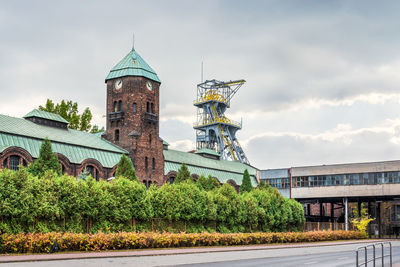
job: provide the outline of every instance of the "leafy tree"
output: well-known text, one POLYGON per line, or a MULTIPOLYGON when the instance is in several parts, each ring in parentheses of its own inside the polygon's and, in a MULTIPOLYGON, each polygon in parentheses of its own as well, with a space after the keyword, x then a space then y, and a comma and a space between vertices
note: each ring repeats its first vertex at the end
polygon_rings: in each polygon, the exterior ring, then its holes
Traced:
POLYGON ((179 183, 185 181, 192 181, 191 175, 188 169, 188 168, 185 163, 182 163, 182 164, 178 171, 177 176, 174 182, 175 183, 179 183))
POLYGON ((370 222, 374 220, 374 218, 371 218, 367 211, 362 202, 361 206, 360 215, 359 217, 358 213, 356 209, 353 210, 353 215, 354 219, 351 220, 351 221, 358 230, 366 236, 367 236, 367 227, 370 222))
POLYGON ((124 154, 122 154, 121 158, 118 164, 117 165, 116 174, 114 175, 118 178, 119 177, 124 177, 129 179, 133 181, 138 181, 134 167, 132 163, 131 159, 124 154))
POLYGON ((245 192, 250 192, 253 188, 251 184, 250 176, 248 171, 247 168, 244 172, 241 186, 240 187, 240 194, 243 194, 245 192))
POLYGON ((263 190, 271 186, 268 184, 263 180, 262 179, 258 185, 257 184, 257 189, 259 189, 263 190))
POLYGON ((61 116, 70 123, 69 124, 68 127, 72 129, 94 133, 105 131, 103 126, 100 130, 97 125, 91 125, 91 121, 93 116, 89 108, 86 108, 81 115, 78 112, 78 106, 77 102, 73 102, 70 100, 67 101, 63 100, 60 103, 54 104, 52 100, 47 99, 45 106, 39 106, 39 110, 41 110, 57 114, 61 116))
POLYGON ((53 153, 50 140, 47 137, 43 142, 40 149, 39 156, 34 162, 34 163, 29 166, 29 170, 33 175, 41 177, 47 172, 45 171, 54 171, 56 174, 61 175, 61 165, 58 160, 58 157, 53 153))

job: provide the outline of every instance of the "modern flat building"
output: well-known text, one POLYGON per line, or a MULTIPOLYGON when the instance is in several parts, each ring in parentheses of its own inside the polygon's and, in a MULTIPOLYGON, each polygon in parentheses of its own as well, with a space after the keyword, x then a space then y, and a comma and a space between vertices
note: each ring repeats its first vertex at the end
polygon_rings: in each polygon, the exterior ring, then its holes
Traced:
POLYGON ((307 220, 312 221, 348 222, 354 208, 357 214, 362 207, 367 208, 370 215, 374 218, 378 228, 381 232, 398 231, 398 226, 400 222, 400 160, 391 161, 356 163, 297 167, 293 167, 285 169, 265 170, 260 171, 260 179, 265 181, 272 186, 276 188, 284 195, 295 199, 303 204, 307 220), (289 174, 284 178, 285 172, 289 174), (388 230, 383 226, 389 226, 388 230))

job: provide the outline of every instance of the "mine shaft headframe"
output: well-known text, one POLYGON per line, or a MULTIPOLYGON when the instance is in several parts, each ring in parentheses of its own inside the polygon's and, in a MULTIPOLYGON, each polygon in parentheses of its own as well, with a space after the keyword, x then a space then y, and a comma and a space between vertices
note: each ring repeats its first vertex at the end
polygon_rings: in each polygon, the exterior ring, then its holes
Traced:
POLYGON ((230 101, 242 85, 246 82, 244 79, 224 82, 225 81, 219 81, 214 79, 212 80, 207 80, 204 82, 197 85, 198 91, 198 97, 202 97, 208 89, 209 90, 215 90, 222 91, 222 93, 228 105, 230 105, 230 101))

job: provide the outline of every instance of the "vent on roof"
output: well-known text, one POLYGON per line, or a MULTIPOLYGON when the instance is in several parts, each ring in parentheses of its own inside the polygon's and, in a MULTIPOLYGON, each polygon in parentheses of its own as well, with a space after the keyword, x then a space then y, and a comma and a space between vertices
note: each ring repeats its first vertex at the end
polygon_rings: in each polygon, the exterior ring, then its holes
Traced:
POLYGON ((62 117, 60 115, 35 109, 24 116, 25 119, 33 122, 37 124, 56 128, 64 129, 68 129, 68 121, 67 121, 62 117))
POLYGON ((220 154, 214 150, 205 148, 203 148, 201 149, 196 151, 195 154, 198 154, 204 157, 219 160, 220 158, 220 154))

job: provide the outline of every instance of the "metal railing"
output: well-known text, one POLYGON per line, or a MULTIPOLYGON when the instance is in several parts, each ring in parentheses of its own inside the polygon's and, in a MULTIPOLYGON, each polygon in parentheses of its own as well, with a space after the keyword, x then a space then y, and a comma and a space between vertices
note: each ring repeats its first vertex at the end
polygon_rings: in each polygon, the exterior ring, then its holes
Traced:
MULTIPOLYGON (((313 231, 332 231, 345 230, 345 223, 340 223, 334 222, 336 223, 326 222, 306 222, 305 221, 303 230, 304 232, 313 231)), ((355 228, 353 224, 349 223, 348 226, 348 230, 355 230, 355 228)))
POLYGON ((357 248, 355 252, 356 252, 356 267, 363 266, 368 266, 368 263, 372 262, 374 267, 376 266, 376 261, 380 259, 381 259, 381 267, 385 266, 385 257, 389 257, 389 266, 392 267, 392 247, 391 242, 379 242, 381 243, 376 243, 361 247, 357 248), (364 250, 364 261, 362 262, 359 261, 360 251, 364 250), (381 248, 381 255, 377 257, 376 250, 376 249, 379 245, 381 248), (370 260, 368 257, 368 248, 369 248, 372 247, 372 257, 370 260), (388 244, 389 246, 389 254, 385 254, 385 245, 388 244))

